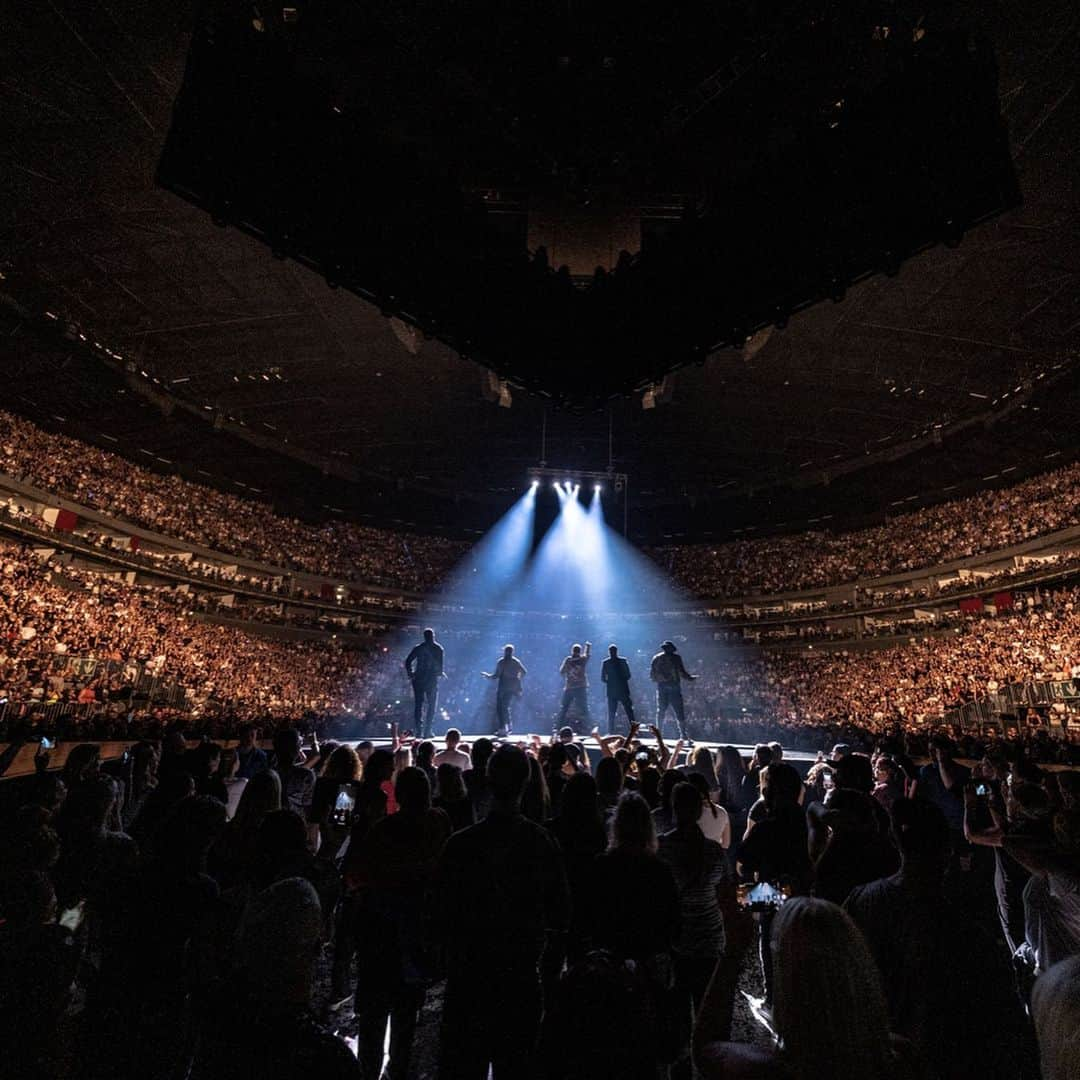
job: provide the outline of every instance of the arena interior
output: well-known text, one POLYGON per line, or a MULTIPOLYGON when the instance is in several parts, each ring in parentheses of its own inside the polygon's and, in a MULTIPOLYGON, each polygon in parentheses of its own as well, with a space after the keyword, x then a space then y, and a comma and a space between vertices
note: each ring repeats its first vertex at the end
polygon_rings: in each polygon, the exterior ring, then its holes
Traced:
POLYGON ((1080 28, 1073 4, 872 3, 656 7, 200 0, 13 0, 0 22, 0 1030, 12 1080, 296 1080, 737 1080, 857 1076, 869 1080, 1074 1080, 1080 1073, 1080 28))

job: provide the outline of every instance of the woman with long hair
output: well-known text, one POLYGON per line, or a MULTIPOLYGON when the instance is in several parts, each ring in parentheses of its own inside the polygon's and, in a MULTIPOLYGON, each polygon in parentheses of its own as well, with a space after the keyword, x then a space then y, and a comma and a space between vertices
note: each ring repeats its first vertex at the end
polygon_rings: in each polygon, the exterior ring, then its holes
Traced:
POLYGON ((688 767, 686 771, 691 774, 701 775, 706 781, 710 793, 715 793, 719 791, 720 785, 713 753, 708 747, 699 744, 695 746, 690 755, 688 767))
POLYGON ((691 773, 686 779, 697 791, 701 799, 699 822, 701 830, 705 836, 719 844, 725 851, 731 847, 732 838, 729 813, 714 801, 705 776, 700 773, 691 773))
POLYGON ((231 887, 246 878, 254 860, 256 835, 266 815, 281 809, 281 784, 277 772, 265 769, 251 778, 245 786, 233 817, 227 824, 211 850, 208 861, 211 873, 223 888, 231 887))
POLYGON ((719 749, 717 769, 717 777, 719 788, 715 796, 715 802, 727 811, 731 825, 731 833, 736 843, 742 839, 746 828, 747 812, 744 797, 745 779, 747 775, 746 765, 739 751, 734 746, 726 745, 719 749))
POLYGON ((723 963, 718 966, 700 1010, 693 1036, 694 1063, 704 1079, 739 1080, 768 1073, 792 1080, 816 1080, 826 1062, 829 1075, 877 1080, 912 1080, 922 1074, 913 1047, 890 1034, 887 1005, 879 971, 859 930, 845 912, 831 902, 800 896, 783 903, 773 921, 774 991, 772 1016, 779 1043, 779 1050, 728 1042, 734 979, 724 978, 723 963))
POLYGON ((668 954, 679 928, 679 901, 671 869, 657 856, 658 842, 647 803, 637 793, 624 793, 618 803, 611 824, 608 850, 594 861, 589 909, 589 930, 595 945, 609 949, 622 957, 651 963, 660 954, 668 954), (640 917, 642 910, 650 913, 644 922, 640 917))
MULTIPOLYGON (((763 882, 786 887, 795 894, 808 891, 812 874, 809 854, 806 815, 799 802, 802 791, 802 781, 797 770, 785 763, 767 765, 761 771, 760 785, 765 815, 738 846, 737 867, 743 880, 763 882)), ((770 949, 772 912, 766 911, 761 914, 759 926, 759 950, 766 1005, 772 1000, 772 966, 770 949)))
POLYGON ((414 765, 426 773, 432 789, 434 791, 437 783, 436 769, 433 762, 436 752, 435 744, 429 738, 416 744, 414 755, 414 765))
POLYGON ((671 830, 675 825, 671 799, 675 788, 683 779, 683 775, 678 769, 668 769, 660 777, 658 789, 658 805, 651 811, 654 824, 654 829, 658 836, 671 830))
POLYGON ((1031 1011, 1036 1030, 1043 1080, 1069 1080, 1076 1075, 1077 1064, 1080 1059, 1080 956, 1073 956, 1054 965, 1035 981, 1032 994, 1031 1011))
POLYGON ((552 801, 544 771, 538 759, 533 754, 528 754, 529 778, 522 799, 521 808, 524 816, 540 825, 549 818, 552 807, 552 801))
POLYGON ((129 829, 149 795, 157 786, 157 768, 158 760, 155 746, 146 740, 133 744, 130 748, 127 795, 122 816, 125 831, 129 829))
POLYGON ((590 773, 580 772, 569 779, 564 790, 560 813, 545 824, 558 843, 571 896, 571 924, 564 941, 552 938, 545 949, 543 968, 546 989, 552 990, 562 971, 564 959, 572 965, 584 956, 586 951, 587 923, 586 914, 589 901, 594 859, 607 848, 607 835, 603 817, 598 806, 596 781, 590 773))
MULTIPOLYGON (((706 837, 700 826, 703 798, 696 784, 679 783, 672 798, 676 827, 659 839, 659 855, 673 871, 680 901, 681 929, 673 950, 675 963, 673 1004, 682 1034, 681 1045, 686 1047, 693 1013, 699 1006, 718 958, 724 950, 724 922, 720 904, 720 889, 730 880, 724 850, 716 841, 706 837)), ((672 1070, 672 1078, 690 1078, 690 1060, 684 1056, 672 1070)))
POLYGON ((333 861, 350 831, 362 770, 360 758, 350 745, 338 745, 325 760, 322 774, 316 779, 311 806, 311 820, 318 825, 320 838, 319 855, 333 861))

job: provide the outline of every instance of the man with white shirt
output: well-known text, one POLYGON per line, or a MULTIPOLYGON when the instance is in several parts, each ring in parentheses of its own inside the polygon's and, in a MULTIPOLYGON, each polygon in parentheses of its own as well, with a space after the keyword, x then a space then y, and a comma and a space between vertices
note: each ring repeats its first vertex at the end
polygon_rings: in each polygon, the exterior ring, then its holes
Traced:
POLYGON ((455 728, 449 728, 446 733, 445 738, 446 748, 434 756, 432 764, 436 770, 443 762, 453 765, 464 772, 470 768, 471 762, 469 755, 457 749, 461 739, 461 732, 455 728))

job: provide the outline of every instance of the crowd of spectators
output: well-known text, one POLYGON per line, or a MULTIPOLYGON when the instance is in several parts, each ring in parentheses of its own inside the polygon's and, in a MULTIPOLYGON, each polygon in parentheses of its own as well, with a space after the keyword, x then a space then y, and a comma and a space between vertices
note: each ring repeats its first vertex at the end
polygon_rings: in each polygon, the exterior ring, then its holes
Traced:
POLYGON ((312 642, 281 642, 193 618, 190 597, 172 590, 140 588, 83 570, 44 561, 29 547, 0 547, 0 695, 5 701, 31 703, 129 704, 144 674, 160 686, 176 686, 183 694, 174 702, 195 715, 222 706, 242 715, 294 716, 309 712, 342 711, 345 706, 340 694, 347 688, 362 701, 365 671, 372 663, 330 637, 312 642))
POLYGON ((625 737, 596 737, 589 749, 564 732, 548 741, 466 741, 447 730, 444 746, 402 738, 389 747, 304 744, 294 728, 279 728, 267 753, 249 727, 236 750, 185 742, 178 731, 135 745, 122 763, 102 763, 93 744, 73 748, 59 774, 39 749, 36 774, 20 784, 0 830, 0 1025, 8 1074, 30 1080, 254 1077, 406 1080, 433 1065, 444 1080, 520 1077, 524 1080, 673 1080, 834 1075, 892 1080, 1039 1080, 1074 1077, 1080 979, 1080 788, 1073 773, 1044 773, 1022 754, 989 753, 971 769, 958 764, 950 740, 936 737, 922 768, 892 745, 865 755, 838 745, 803 778, 776 742, 757 746, 747 760, 731 746, 717 752, 638 741, 636 725, 625 737), (761 1036, 733 1024, 739 987, 750 987, 761 1036))
MULTIPOLYGON (((58 704, 90 705, 86 713, 108 712, 108 731, 134 730, 127 712, 160 703, 204 726, 226 714, 232 724, 247 718, 282 721, 305 717, 307 726, 325 732, 382 735, 394 719, 404 728, 410 701, 397 654, 378 639, 336 633, 344 628, 332 623, 318 638, 297 642, 276 640, 235 625, 219 625, 202 616, 208 604, 180 590, 129 585, 122 579, 44 559, 27 546, 0 548, 0 690, 7 719, 20 719, 58 704)), ((1040 592, 1030 608, 1007 615, 972 617, 940 634, 915 638, 889 648, 768 651, 739 657, 689 654, 689 665, 701 675, 687 695, 689 732, 698 740, 750 742, 768 731, 782 732, 791 745, 813 752, 839 737, 869 739, 892 729, 923 735, 961 706, 1011 684, 1070 679, 1080 674, 1080 594, 1074 589, 1040 592)), ((449 638, 452 677, 442 695, 442 716, 477 731, 495 717, 489 689, 476 671, 454 671, 455 654, 476 648, 449 638)), ((559 695, 557 665, 533 665, 522 723, 530 730, 548 730, 559 695)), ((210 614, 254 621, 278 617, 241 604, 213 610, 210 614)), ((650 715, 654 706, 646 678, 630 683, 638 715, 650 715)), ((1040 732, 1040 754, 1054 755, 1061 743, 1045 740, 1040 732)), ((643 672, 648 661, 631 653, 631 667, 643 672)), ((74 713, 75 735, 83 717, 74 713)))
MULTIPOLYGON (((468 549, 464 543, 441 538, 391 532, 342 521, 311 524, 275 515, 270 504, 146 469, 115 454, 62 435, 51 433, 0 409, 0 471, 86 506, 174 538, 293 571, 423 591, 437 584, 468 549)), ((808 531, 796 535, 741 539, 718 545, 684 545, 653 549, 652 555, 682 584, 700 596, 717 599, 829 587, 924 568, 1017 544, 1080 523, 1080 464, 1073 464, 1017 484, 895 516, 872 528, 843 533, 808 531)))
POLYGON ((464 543, 436 537, 391 532, 342 521, 311 524, 277 515, 269 503, 226 493, 176 476, 153 472, 112 453, 63 435, 51 433, 0 409, 0 472, 92 509, 173 538, 291 570, 349 581, 365 581, 422 590, 435 585, 466 551, 464 543))
POLYGON ((699 712, 713 718, 744 709, 755 717, 792 725, 852 723, 872 731, 896 724, 917 728, 940 722, 949 711, 1008 684, 1069 679, 1080 673, 1080 592, 1074 588, 1040 593, 1038 607, 1015 614, 972 618, 939 636, 924 636, 888 648, 861 650, 806 650, 799 653, 764 653, 759 658, 734 660, 710 665, 694 688, 699 712))
POLYGON ((806 531, 794 535, 738 540, 716 545, 682 545, 653 549, 653 556, 679 580, 699 596, 717 598, 789 592, 831 586, 915 570, 1009 547, 1055 531, 1080 524, 1080 464, 1073 464, 1002 489, 992 490, 896 516, 879 525, 850 532, 806 531))

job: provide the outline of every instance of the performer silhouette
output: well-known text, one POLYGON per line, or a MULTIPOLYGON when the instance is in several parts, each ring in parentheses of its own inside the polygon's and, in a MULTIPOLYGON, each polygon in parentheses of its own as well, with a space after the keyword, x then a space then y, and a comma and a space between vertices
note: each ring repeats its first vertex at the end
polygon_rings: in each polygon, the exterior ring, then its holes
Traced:
POLYGON ((609 657, 604 660, 601 669, 601 681, 605 684, 608 710, 608 734, 614 734, 615 720, 618 707, 621 704, 630 726, 634 726, 635 718, 629 687, 631 676, 628 660, 618 655, 618 646, 613 644, 609 646, 609 657))
POLYGON ((662 731, 663 721, 669 708, 674 711, 681 740, 688 741, 685 723, 685 710, 682 693, 681 680, 693 680, 698 677, 689 673, 686 669, 674 643, 669 640, 662 643, 661 651, 653 656, 650 668, 650 678, 656 685, 656 727, 662 731))
POLYGON ((423 641, 412 648, 404 662, 405 671, 412 684, 414 699, 414 729, 419 731, 421 739, 431 738, 433 720, 438 704, 438 680, 445 677, 444 666, 444 649, 436 642, 433 629, 428 628, 423 631, 423 641))
POLYGON ((556 722, 556 727, 560 727, 564 722, 570 707, 574 704, 587 721, 589 714, 587 695, 588 683, 586 667, 591 654, 591 642, 585 642, 584 651, 579 643, 573 645, 569 656, 565 657, 560 666, 559 672, 565 679, 561 706, 556 722))
POLYGON ((522 680, 528 671, 514 654, 514 645, 508 644, 504 647, 503 655, 495 667, 494 672, 481 672, 485 678, 496 680, 496 734, 510 735, 512 731, 512 708, 514 699, 522 695, 522 680))

